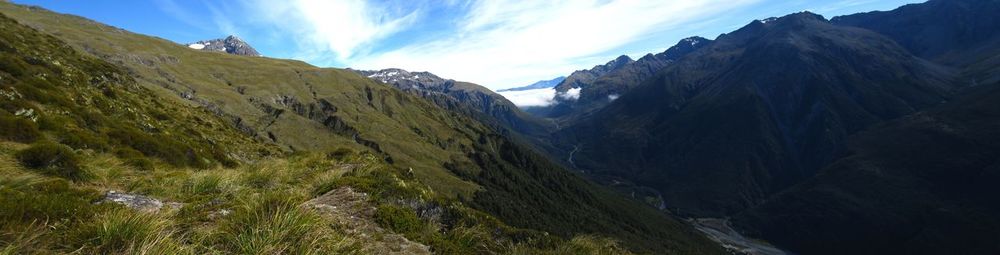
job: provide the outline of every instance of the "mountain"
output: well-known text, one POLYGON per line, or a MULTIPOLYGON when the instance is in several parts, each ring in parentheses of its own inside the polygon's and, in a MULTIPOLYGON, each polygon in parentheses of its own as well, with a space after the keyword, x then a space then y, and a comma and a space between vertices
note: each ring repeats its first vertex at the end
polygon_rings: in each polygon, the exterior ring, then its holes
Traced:
POLYGON ((520 91, 531 90, 538 89, 553 88, 559 84, 567 78, 563 76, 562 76, 549 80, 539 81, 527 86, 505 89, 496 92, 520 91))
POLYGON ((631 58, 625 55, 622 55, 614 59, 603 65, 598 65, 586 70, 579 70, 574 72, 555 87, 557 91, 564 92, 576 88, 581 88, 586 86, 591 82, 599 77, 618 69, 622 68, 634 62, 631 58))
MULTIPOLYGON (((10 171, 35 179, 29 168, 56 175, 65 170, 73 174, 77 160, 96 175, 73 182, 30 181, 1 186, 4 197, 2 213, 3 229, 4 244, 23 229, 52 229, 31 224, 53 218, 70 224, 55 228, 56 236, 73 241, 46 237, 45 242, 18 242, 69 253, 81 247, 90 253, 126 253, 130 240, 161 240, 184 247, 195 241, 194 253, 222 251, 230 253, 279 253, 304 245, 324 245, 331 241, 369 237, 405 237, 439 253, 502 253, 577 244, 590 245, 596 236, 612 238, 631 250, 645 253, 722 254, 722 249, 678 220, 576 176, 494 128, 426 99, 347 70, 315 67, 299 61, 248 57, 193 50, 169 41, 133 33, 74 16, 57 14, 40 8, 0 3, 0 13, 13 19, 4 19, 2 52, 5 72, 13 66, 31 66, 16 77, 43 85, 18 87, 18 93, 30 94, 37 103, 90 104, 72 107, 73 112, 44 106, 5 114, 3 127, 31 127, 21 118, 7 124, 9 118, 49 109, 45 114, 80 126, 68 126, 64 133, 99 134, 56 141, 67 146, 111 139, 115 144, 131 145, 136 148, 75 159, 61 156, 90 152, 80 145, 70 152, 61 145, 27 145, 4 141, 3 162, 13 162, 10 150, 27 156, 10 171), (147 215, 116 211, 95 213, 96 221, 86 218, 62 221, 64 215, 92 215, 79 210, 102 210, 97 193, 123 189, 128 192, 167 197, 177 203, 155 202, 180 207, 178 213, 147 215), (120 156, 159 156, 175 165, 153 163, 152 170, 142 171, 117 163, 120 156), (44 81, 64 81, 71 85, 96 91, 86 94, 48 95, 44 81), (176 120, 178 128, 160 129, 156 120, 179 117, 164 113, 137 114, 162 108, 199 113, 176 120), (140 89, 142 110, 114 100, 120 87, 140 89), (95 68, 72 65, 55 57, 74 53, 106 64, 95 68), (114 232, 102 237, 109 225, 130 227, 136 221, 152 224, 138 233, 114 232), (140 122, 132 132, 120 132, 121 126, 93 125, 103 119, 140 122), (245 140, 192 142, 226 130, 245 140), (27 55, 41 39, 60 43, 46 48, 52 55, 27 55), (102 90, 102 82, 123 76, 133 81, 102 90), (37 191, 53 192, 51 203, 33 203, 37 191), (88 77, 76 73, 94 73, 113 68, 119 74, 88 77), (340 223, 372 231, 343 232, 340 223), (243 150, 260 153, 260 160, 234 153, 243 150), (113 109, 117 115, 92 111, 87 106, 113 109), (360 210, 348 220, 338 208, 360 210), (156 236, 176 230, 181 232, 165 240, 156 236), (285 224, 296 224, 290 228, 255 228, 285 224), (65 192, 85 189, 84 195, 65 192), (182 125, 205 125, 200 128, 186 128, 182 125), (51 71, 35 75, 43 67, 51 71), (73 212, 47 217, 50 213, 73 212), (320 211, 303 211, 306 206, 320 211), (336 204, 352 201, 357 205, 336 204)), ((48 137, 59 133, 41 135, 25 130, 25 136, 48 137)), ((145 169, 151 165, 144 162, 134 164, 145 169)), ((64 126, 48 123, 46 129, 64 126)))
POLYGON ((814 177, 781 193, 763 204, 733 218, 736 225, 755 236, 802 254, 995 254, 1000 252, 1000 198, 997 183, 1000 179, 1000 113, 1000 82, 975 88, 963 96, 944 105, 880 125, 851 138, 849 156, 832 163, 814 177))
POLYGON ((258 57, 262 55, 256 51, 253 47, 241 39, 233 35, 226 37, 227 38, 200 41, 186 45, 192 49, 208 51, 223 51, 230 54, 245 56, 254 56, 258 57))
POLYGON ((702 216, 725 216, 759 204, 772 195, 811 176, 823 166, 842 155, 847 137, 879 122, 903 116, 947 100, 956 88, 952 70, 915 57, 890 39, 867 30, 833 25, 820 16, 809 13, 798 13, 765 22, 756 21, 734 32, 722 35, 711 44, 689 53, 588 118, 557 133, 554 140, 566 155, 573 155, 574 165, 589 172, 623 179, 661 191, 666 207, 683 214, 702 216))
POLYGON ((555 88, 561 93, 566 93, 572 89, 578 89, 579 96, 571 98, 558 96, 552 110, 547 113, 547 117, 560 118, 573 118, 590 113, 605 106, 671 63, 700 48, 710 44, 711 40, 699 37, 692 37, 683 39, 673 46, 669 48, 664 52, 656 54, 648 54, 637 60, 633 61, 625 55, 604 65, 597 66, 589 70, 583 70, 575 72, 555 88))
POLYGON ((832 18, 832 22, 839 25, 859 27, 875 31, 893 39, 916 55, 928 59, 959 68, 965 68, 971 79, 970 83, 990 84, 1000 80, 1000 56, 1000 21, 995 15, 1000 9, 1000 2, 991 0, 932 0, 925 3, 908 5, 889 11, 863 13, 832 18))
POLYGON ((405 70, 394 68, 373 71, 355 70, 360 75, 391 85, 401 90, 427 99, 441 107, 456 112, 461 112, 472 118, 488 124, 513 131, 510 135, 526 135, 532 137, 543 136, 549 132, 548 122, 524 112, 504 97, 482 86, 476 84, 445 79, 428 72, 409 72, 405 70))

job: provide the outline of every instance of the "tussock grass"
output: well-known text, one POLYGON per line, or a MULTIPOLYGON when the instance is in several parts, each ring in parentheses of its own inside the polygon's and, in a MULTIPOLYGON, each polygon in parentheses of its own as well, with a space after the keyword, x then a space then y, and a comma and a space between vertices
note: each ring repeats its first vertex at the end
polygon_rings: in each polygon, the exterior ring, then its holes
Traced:
POLYGON ((232 253, 245 254, 312 254, 339 250, 341 242, 336 241, 338 234, 329 229, 330 224, 314 212, 302 208, 298 206, 305 199, 299 194, 292 194, 284 192, 270 192, 261 194, 256 194, 240 199, 239 205, 233 213, 225 218, 220 224, 219 231, 220 247, 224 250, 232 253))
POLYGON ((84 224, 68 238, 84 245, 82 250, 88 253, 101 254, 192 254, 191 250, 180 243, 174 236, 174 232, 170 228, 171 222, 162 216, 154 214, 133 211, 126 208, 118 208, 98 215, 94 221, 84 224))
POLYGON ((572 238, 570 241, 562 243, 553 248, 547 249, 541 249, 522 244, 516 244, 509 249, 505 254, 514 255, 535 255, 539 254, 554 255, 575 255, 579 254, 608 255, 632 254, 617 241, 613 239, 606 238, 590 235, 582 235, 572 238))

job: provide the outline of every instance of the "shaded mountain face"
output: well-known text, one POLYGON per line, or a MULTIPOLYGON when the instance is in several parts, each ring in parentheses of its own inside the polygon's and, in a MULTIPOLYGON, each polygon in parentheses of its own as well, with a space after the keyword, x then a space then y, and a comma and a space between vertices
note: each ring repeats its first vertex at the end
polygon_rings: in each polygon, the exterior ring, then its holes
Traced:
POLYGON ((859 27, 878 32, 894 40, 918 56, 958 68, 963 68, 970 84, 990 84, 1000 81, 1000 17, 995 13, 1000 13, 1000 1, 990 0, 934 0, 921 4, 907 5, 891 11, 863 13, 832 18, 833 23, 839 25, 859 27))
POLYGON ((445 79, 428 72, 411 72, 401 69, 393 68, 374 71, 355 70, 358 74, 396 87, 401 90, 427 99, 441 107, 456 112, 460 112, 489 125, 493 125, 499 128, 509 129, 519 134, 524 134, 536 137, 543 136, 548 133, 548 122, 524 112, 504 97, 486 88, 476 84, 445 79))
POLYGON ((634 62, 631 58, 625 55, 623 55, 603 65, 599 65, 587 70, 579 70, 574 72, 558 85, 555 87, 557 91, 564 92, 574 88, 579 88, 586 87, 591 82, 599 77, 623 67, 624 67, 634 62))
POLYGON ((1000 125, 1000 83, 972 89, 967 95, 939 107, 878 126, 851 138, 850 155, 831 164, 817 175, 758 206, 734 218, 735 224, 755 236, 802 254, 1000 254, 1000 188, 1000 125))
POLYGON ((186 45, 192 49, 208 51, 219 51, 231 54, 245 56, 263 56, 250 45, 234 35, 231 35, 226 38, 200 41, 186 45))
POLYGON ((932 0, 925 3, 908 5, 891 11, 880 11, 836 17, 830 21, 838 25, 859 27, 878 32, 894 40, 917 56, 933 60, 943 60, 954 63, 966 63, 971 62, 963 58, 970 57, 963 52, 979 50, 983 46, 996 46, 1000 39, 1000 18, 995 14, 1000 13, 1000 1, 990 0, 932 0))
MULTIPOLYGON (((70 45, 59 49, 76 50, 115 66, 134 79, 134 86, 142 88, 155 99, 143 100, 210 115, 244 135, 271 148, 279 147, 286 151, 326 152, 346 148, 379 156, 373 159, 400 169, 413 169, 405 172, 427 187, 429 193, 449 203, 462 203, 484 211, 512 226, 540 230, 562 238, 580 234, 597 234, 616 238, 635 251, 654 253, 700 254, 722 254, 720 248, 673 218, 584 180, 549 161, 494 129, 458 112, 449 111, 428 100, 346 70, 315 67, 298 61, 247 57, 198 51, 161 39, 131 33, 74 16, 56 14, 39 8, 0 3, 0 12, 42 32, 54 35, 70 45)), ((179 129, 176 133, 202 135, 197 130, 179 129)), ((206 153, 221 162, 228 155, 206 153)), ((195 124, 212 122, 195 118, 195 124)), ((217 126, 211 130, 228 130, 217 126)), ((230 143, 204 143, 210 145, 230 143)))
POLYGON ((810 176, 821 167, 842 155, 846 137, 878 122, 902 116, 946 100, 954 88, 952 73, 941 67, 915 57, 889 39, 866 30, 831 25, 819 15, 799 13, 766 22, 756 21, 732 33, 723 35, 710 45, 690 53, 586 120, 556 134, 557 143, 568 153, 575 153, 574 164, 583 170, 620 177, 662 191, 666 206, 681 213, 703 216, 720 216, 736 212, 759 203, 769 196, 810 176))
POLYGON ((561 93, 566 93, 572 89, 579 89, 578 96, 570 97, 557 97, 556 102, 544 116, 555 118, 572 118, 587 114, 608 104, 649 78, 672 62, 677 60, 689 53, 710 44, 711 40, 699 37, 690 37, 682 40, 662 53, 654 54, 648 54, 637 60, 632 61, 627 56, 623 56, 604 65, 598 66, 590 70, 584 70, 575 72, 555 88, 561 93))
POLYGON ((553 88, 561 83, 567 78, 563 76, 562 76, 549 80, 539 81, 527 86, 513 88, 500 90, 497 92, 520 91, 549 88, 553 88))

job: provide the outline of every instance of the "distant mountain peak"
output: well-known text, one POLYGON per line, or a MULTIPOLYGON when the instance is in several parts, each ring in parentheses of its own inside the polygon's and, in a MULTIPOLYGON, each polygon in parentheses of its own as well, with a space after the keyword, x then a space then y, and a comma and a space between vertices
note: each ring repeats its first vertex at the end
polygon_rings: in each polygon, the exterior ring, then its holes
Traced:
POLYGON ((230 54, 246 56, 263 56, 256 51, 253 47, 235 35, 230 35, 225 38, 199 41, 194 43, 187 44, 188 47, 196 50, 213 51, 222 51, 230 54))
POLYGON ((391 84, 402 81, 414 82, 427 84, 434 83, 442 83, 448 81, 430 72, 412 72, 398 68, 385 68, 387 69, 375 70, 354 70, 355 72, 372 79, 391 84))
POLYGON ((565 76, 561 76, 556 78, 548 80, 544 80, 536 82, 530 85, 526 86, 519 87, 500 90, 497 92, 520 91, 539 89, 553 88, 567 78, 565 76))
POLYGON ((620 67, 635 61, 633 59, 626 55, 622 55, 604 65, 613 69, 616 69, 620 67))
POLYGON ((698 36, 692 36, 694 37, 689 37, 681 40, 678 44, 678 45, 683 44, 687 44, 691 46, 695 46, 701 43, 707 42, 711 40, 698 36))

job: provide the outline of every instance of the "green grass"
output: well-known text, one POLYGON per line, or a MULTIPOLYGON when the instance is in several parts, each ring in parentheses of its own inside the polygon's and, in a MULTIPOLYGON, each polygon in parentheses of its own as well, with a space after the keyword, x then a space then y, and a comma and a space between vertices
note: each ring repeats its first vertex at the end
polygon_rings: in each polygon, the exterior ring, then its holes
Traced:
POLYGON ((171 223, 160 215, 138 212, 125 208, 117 208, 96 216, 91 222, 84 223, 71 234, 70 240, 77 244, 82 244, 82 251, 94 254, 193 254, 191 250, 176 239, 173 232, 170 228, 171 223))
MULTIPOLYGON (((343 70, 318 68, 295 61, 241 57, 197 51, 163 40, 124 32, 75 17, 0 2, 0 11, 19 20, 0 17, 0 50, 0 61, 3 65, 0 90, 15 97, 0 100, 0 110, 17 119, 37 123, 40 141, 65 144, 81 157, 80 165, 89 178, 66 184, 75 192, 125 191, 185 204, 180 210, 156 213, 154 219, 168 225, 159 232, 195 253, 240 253, 246 251, 311 251, 327 249, 363 250, 365 244, 352 244, 342 231, 298 207, 302 202, 339 187, 348 186, 370 195, 370 205, 377 208, 399 208, 396 213, 431 208, 441 211, 441 217, 406 218, 406 227, 395 229, 408 239, 430 246, 435 253, 504 253, 517 246, 551 251, 576 235, 597 233, 623 239, 630 248, 652 251, 697 247, 713 253, 711 242, 678 229, 663 214, 634 214, 635 204, 621 197, 593 191, 598 188, 556 166, 523 147, 501 146, 505 140, 490 128, 457 113, 446 111, 424 100, 343 70), (55 38, 17 23, 22 22, 59 36, 55 38), (302 103, 287 105, 275 101, 278 96, 302 103), (16 116, 16 112, 31 108, 36 116, 16 116), (178 93, 193 93, 197 101, 182 99, 178 93), (273 203, 259 204, 254 200, 275 196, 273 203), (266 132, 274 133, 277 143, 265 142, 266 132), (267 107, 287 110, 278 117, 267 107), (294 109, 313 109, 299 115, 294 109), (445 165, 470 167, 455 170, 445 165), (276 227, 291 227, 286 234, 276 227), (317 239, 316 232, 332 239, 317 239), (222 217, 223 209, 234 212, 222 217), (323 101, 332 105, 323 111, 323 101)), ((34 249, 63 253, 84 247, 120 253, 140 246, 97 243, 55 245, 85 222, 110 210, 93 204, 93 195, 80 210, 96 210, 68 220, 66 227, 41 238, 34 249)), ((381 227, 392 233, 396 214, 386 214, 381 227)), ((31 171, 17 164, 10 171, 20 174, 31 171)), ((18 220, 16 226, 30 226, 30 221, 18 220)), ((1 150, 7 156, 15 151, 1 150)))
POLYGON ((339 245, 345 243, 334 239, 338 236, 319 215, 298 206, 304 199, 299 195, 280 192, 268 192, 270 193, 256 194, 239 200, 240 206, 220 223, 219 231, 220 247, 229 252, 239 254, 303 254, 326 253, 342 249, 339 245))

